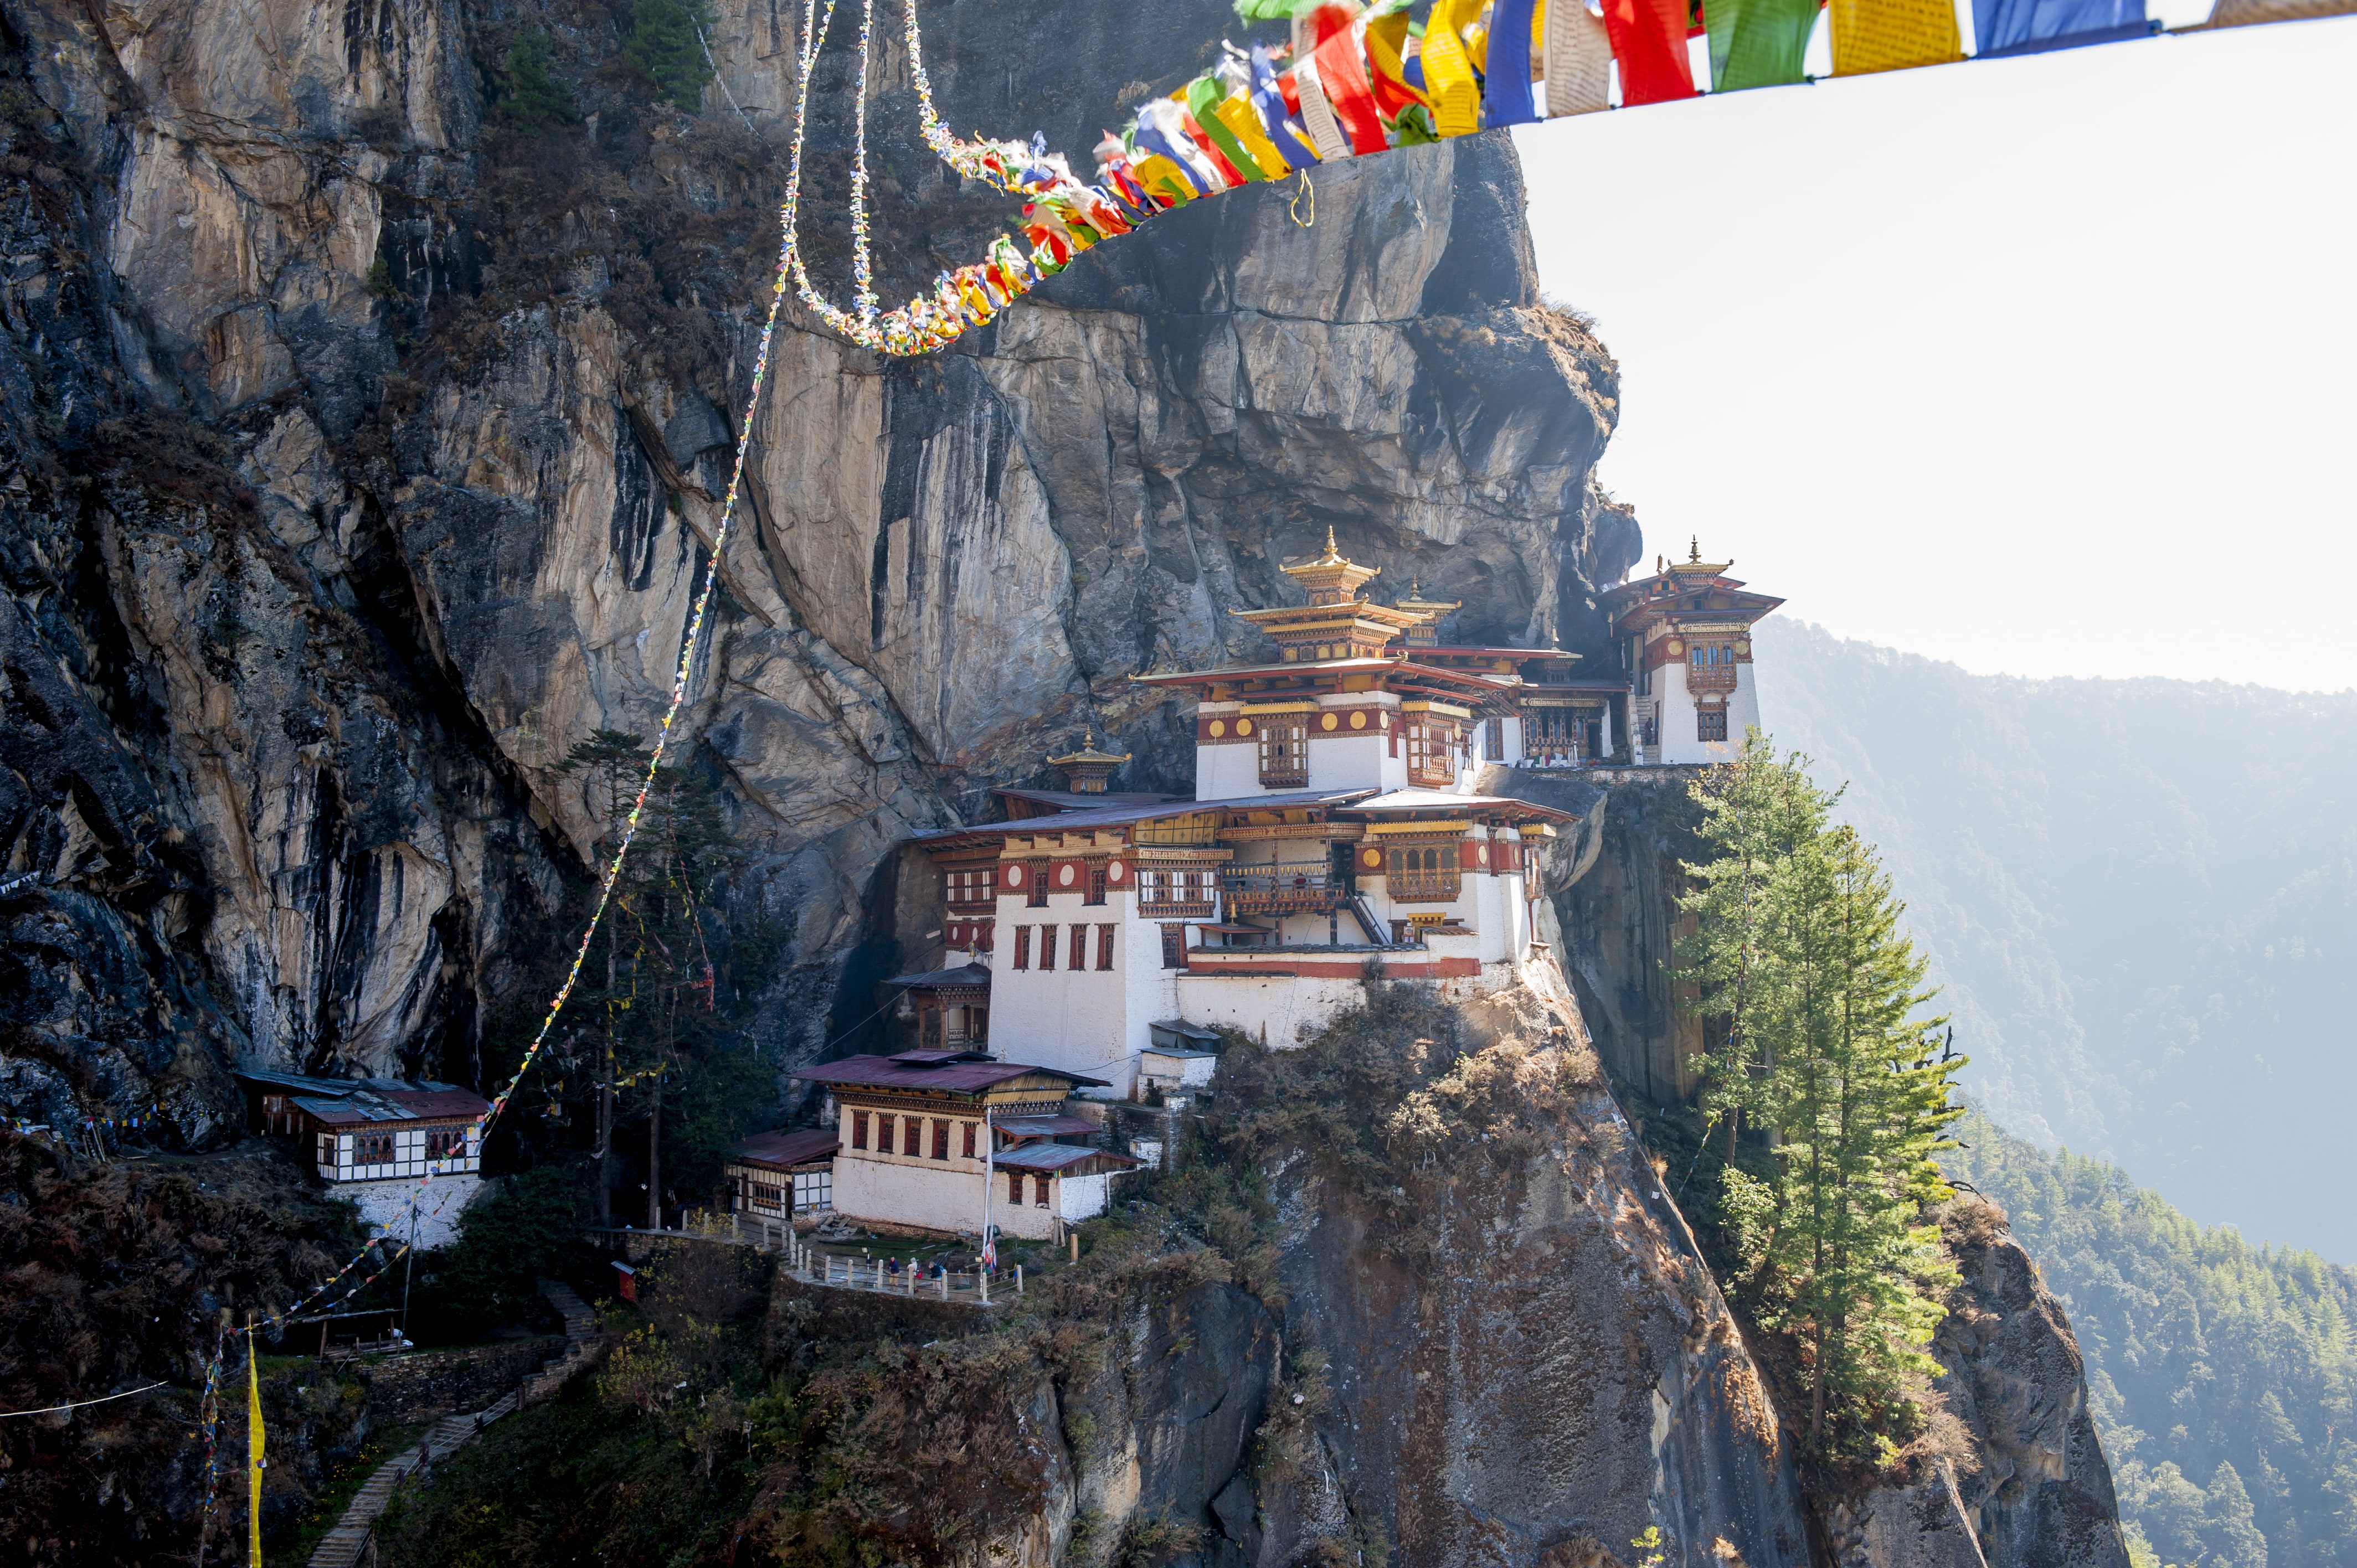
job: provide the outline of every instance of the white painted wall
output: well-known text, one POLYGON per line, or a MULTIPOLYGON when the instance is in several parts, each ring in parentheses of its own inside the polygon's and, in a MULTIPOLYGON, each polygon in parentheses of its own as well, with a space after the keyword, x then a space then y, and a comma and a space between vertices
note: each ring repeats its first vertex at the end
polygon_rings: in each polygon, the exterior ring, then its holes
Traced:
POLYGON ((1335 1015, 1362 1000, 1363 989, 1357 978, 1259 978, 1186 975, 1178 983, 1180 1015, 1193 1023, 1236 1027, 1256 1040, 1265 1038, 1271 1048, 1295 1048, 1335 1015))
POLYGON ((1106 1173, 1058 1178, 1050 1200, 1057 1203, 1056 1212, 1067 1222, 1074 1222, 1096 1217, 1109 1211, 1113 1185, 1120 1173, 1106 1173))
POLYGON ((1149 1024, 1178 1015, 1177 972, 1161 969, 1161 920, 1140 916, 1134 889, 1109 890, 1104 905, 1088 905, 1082 892, 1051 892, 1045 908, 1031 908, 1021 895, 1002 895, 998 901, 992 983, 990 1049, 1000 1059, 1048 1067, 1112 1080, 1108 1089, 1078 1090, 1085 1095, 1127 1099, 1136 1084, 1136 1054, 1150 1043, 1149 1024), (1070 972, 1070 928, 1075 921, 1091 927, 1086 971, 1070 972), (1096 925, 1117 924, 1113 971, 1095 970, 1096 925), (1039 926, 1057 926, 1057 969, 1046 972, 1039 969, 1039 926), (1014 929, 1020 924, 1033 927, 1030 969, 1013 969, 1014 929))
MULTIPOLYGON (((982 1161, 954 1157, 949 1163, 884 1158, 845 1149, 834 1160, 833 1197, 835 1211, 851 1218, 949 1231, 963 1230, 979 1234, 984 1221, 985 1182, 982 1161)), ((1003 1191, 996 1208, 1004 1210, 1003 1191)))
MULTIPOLYGON (((364 1128, 316 1134, 315 1156, 320 1176, 338 1183, 423 1176, 428 1168, 425 1155, 427 1130, 392 1123, 394 1156, 390 1163, 356 1164, 358 1139, 387 1131, 387 1123, 375 1123, 364 1128), (333 1139, 333 1159, 328 1158, 328 1140, 333 1139)), ((465 1154, 432 1162, 436 1175, 479 1172, 480 1135, 469 1127, 465 1154)))
POLYGON ((427 1251, 447 1246, 457 1240, 457 1221, 467 1207, 480 1197, 487 1184, 476 1174, 438 1176, 423 1187, 414 1176, 340 1183, 332 1190, 334 1197, 353 1201, 370 1230, 406 1241, 411 1234, 409 1206, 414 1196, 418 1201, 415 1234, 417 1247, 427 1251))
POLYGON ((1684 684, 1688 667, 1682 660, 1665 664, 1653 672, 1654 701, 1659 704, 1660 762, 1663 764, 1711 764, 1733 761, 1747 729, 1760 725, 1757 692, 1750 661, 1738 661, 1736 667, 1736 687, 1728 701, 1727 741, 1706 743, 1697 739, 1696 702, 1684 684))

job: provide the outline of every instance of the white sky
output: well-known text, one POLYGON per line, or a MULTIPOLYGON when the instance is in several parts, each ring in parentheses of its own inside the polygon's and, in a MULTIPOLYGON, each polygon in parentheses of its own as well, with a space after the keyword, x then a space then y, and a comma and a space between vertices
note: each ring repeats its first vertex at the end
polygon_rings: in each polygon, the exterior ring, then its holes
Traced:
MULTIPOLYGON (((2339 597, 2357 568, 2357 17, 2241 28, 1701 99, 1517 128, 1542 277, 1549 295, 1592 314, 1622 371, 1622 419, 1600 468, 1605 486, 1637 507, 1651 559, 1699 533, 1706 559, 1735 558, 1737 575, 1829 629, 1992 672, 2211 678, 2311 690, 2357 687, 2357 642, 2339 597)), ((2175 24, 2201 19, 2209 0, 2170 0, 2152 12, 2175 24)), ((1813 70, 1827 70, 1821 17, 1813 70)))

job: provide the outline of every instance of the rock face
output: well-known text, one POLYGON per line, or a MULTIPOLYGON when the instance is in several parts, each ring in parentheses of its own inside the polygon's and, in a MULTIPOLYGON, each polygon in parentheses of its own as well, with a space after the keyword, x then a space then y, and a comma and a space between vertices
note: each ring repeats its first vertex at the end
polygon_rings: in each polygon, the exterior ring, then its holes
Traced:
POLYGON ((1966 1200, 1946 1215, 1943 1233, 1964 1276, 1932 1349, 1947 1372, 1937 1383, 1963 1430, 1918 1465, 1914 1486, 1882 1490, 1835 1514, 1829 1532, 1846 1568, 2122 1568, 2128 1561, 2110 1474, 2089 1412, 2083 1358, 2066 1316, 1994 1209, 1966 1200))
MULTIPOLYGON (((524 14, 496 23, 426 2, 339 13, 292 0, 248 15, 186 0, 106 9, 23 0, 7 10, 24 48, 14 132, 22 220, 8 327, 17 382, 13 534, 53 542, 10 563, 25 692, 70 670, 73 743, 11 709, 32 768, 4 829, 32 952, 18 1025, 47 1044, 9 1055, 14 1110, 53 1119, 167 1104, 180 1138, 202 1144, 231 1116, 222 1061, 474 1078, 484 1015, 517 996, 597 833, 583 789, 556 765, 596 728, 655 734, 719 515, 765 288, 792 36, 773 13, 723 15, 711 114, 683 116, 629 88, 611 17, 524 14), (545 25, 583 121, 542 139, 499 129, 496 61, 525 22, 545 25), (143 855, 143 892, 107 892, 91 864, 102 850, 116 884, 143 855), (187 473, 175 491, 145 459, 162 449, 187 473), (116 1066, 67 1083, 103 1040, 116 1066)), ((761 998, 757 1034, 793 1063, 870 1009, 872 980, 905 960, 873 918, 895 839, 975 810, 987 785, 1039 779, 1043 754, 1093 723, 1139 751, 1129 787, 1185 787, 1178 715, 1132 693, 1130 674, 1249 650, 1228 612, 1291 593, 1276 566, 1336 530, 1351 553, 1466 603, 1468 635, 1597 641, 1590 597, 1636 554, 1634 522, 1599 499, 1590 473, 1616 414, 1614 367, 1574 320, 1539 306, 1511 145, 1491 137, 1421 150, 1193 208, 1091 255, 953 355, 891 364, 786 319, 721 577, 723 599, 673 755, 715 778, 755 863, 729 897, 795 929, 787 964, 734 983, 761 998)), ((1159 51, 1233 27, 1222 6, 1140 35, 1092 13, 1058 62, 1005 72, 1002 29, 968 6, 930 18, 936 89, 953 119, 1016 113, 1069 138, 1113 108, 1097 88, 1192 69, 1159 51)), ((885 274, 919 277, 1010 209, 959 191, 911 146, 908 68, 895 39, 880 60, 885 274)), ((811 250, 840 260, 840 134, 814 152, 811 250)), ((846 68, 830 54, 817 91, 844 97, 846 68)))

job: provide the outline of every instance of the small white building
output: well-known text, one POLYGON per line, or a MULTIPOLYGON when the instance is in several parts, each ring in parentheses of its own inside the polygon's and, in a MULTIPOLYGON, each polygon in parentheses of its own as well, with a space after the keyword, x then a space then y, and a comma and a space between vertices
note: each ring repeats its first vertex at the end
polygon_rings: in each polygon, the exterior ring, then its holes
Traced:
POLYGON ((726 1170, 733 1211, 750 1217, 790 1220, 832 1210, 832 1168, 838 1137, 832 1129, 770 1131, 748 1138, 728 1149, 726 1170))
POLYGON ((980 1050, 944 1049, 848 1058, 791 1075, 825 1090, 833 1128, 832 1200, 834 1210, 855 1220, 940 1232, 981 1234, 986 1223, 1009 1236, 1060 1242, 1064 1226, 1107 1211, 1114 1179, 1140 1162, 1098 1146, 1096 1123, 1065 1113, 1065 1099, 1075 1088, 1105 1087, 1104 1080, 1035 1065, 996 1061, 980 1050))
POLYGON ((481 1192, 480 1138, 487 1101, 458 1086, 429 1080, 321 1079, 263 1069, 239 1069, 235 1074, 247 1090, 253 1125, 263 1133, 292 1134, 306 1150, 316 1172, 339 1198, 353 1201, 372 1229, 430 1250, 455 1240, 457 1216, 481 1192))
POLYGON ((1656 574, 1613 587, 1601 597, 1633 676, 1632 714, 1639 762, 1649 764, 1708 764, 1732 761, 1748 730, 1760 725, 1758 699, 1752 669, 1751 627, 1784 601, 1746 590, 1743 583, 1726 575, 1733 563, 1704 563, 1695 541, 1686 563, 1657 562, 1656 574))

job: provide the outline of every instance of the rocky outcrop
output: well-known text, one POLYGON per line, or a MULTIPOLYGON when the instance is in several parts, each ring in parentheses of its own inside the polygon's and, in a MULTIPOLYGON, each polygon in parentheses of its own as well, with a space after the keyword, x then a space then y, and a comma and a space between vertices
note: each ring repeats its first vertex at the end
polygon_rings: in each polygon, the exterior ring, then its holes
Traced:
POLYGON ((1937 1383, 1945 1406, 1943 1420, 1913 1460, 1913 1484, 1882 1488, 1834 1513, 1829 1532, 1844 1568, 2124 1568, 2128 1562, 2109 1469, 2089 1412, 2083 1359, 2065 1314, 1993 1207, 1967 1197, 1943 1215, 1943 1235, 1964 1276, 1932 1350, 1946 1371, 1937 1383))
MULTIPOLYGON (((339 13, 288 0, 246 14, 188 0, 100 8, 16 0, 18 219, 8 349, 21 391, 13 485, 10 584, 26 693, 71 668, 74 693, 11 708, 11 754, 38 754, 2 828, 32 954, 6 1079, 16 1112, 52 1119, 167 1103, 178 1137, 200 1144, 229 1125, 224 1061, 475 1078, 483 1019, 520 990, 597 831, 565 753, 597 728, 654 733, 724 493, 765 287, 791 21, 723 7, 711 113, 683 116, 630 88, 612 20, 527 11, 496 21, 423 0, 339 13), (582 122, 543 139, 499 129, 493 62, 525 23, 546 26, 582 122)), ((1634 525, 1590 478, 1617 410, 1613 365, 1577 321, 1539 306, 1512 148, 1501 136, 1453 143, 1201 204, 1088 257, 953 354, 889 364, 788 318, 773 358, 710 643, 676 755, 716 779, 753 862, 728 897, 794 932, 784 963, 730 982, 756 1003, 755 1034, 793 1062, 871 1011, 871 981, 905 959, 869 911, 889 898, 888 846, 913 828, 953 821, 1092 722, 1138 751, 1127 785, 1184 787, 1180 718, 1127 686, 1134 672, 1246 651, 1229 611, 1291 592, 1276 566, 1336 530, 1352 553, 1465 603, 1468 635, 1594 641, 1591 596, 1636 553, 1634 525)), ((1059 55, 1006 72, 1001 27, 971 7, 929 16, 936 90, 956 120, 1018 117, 1085 145, 1113 85, 1193 69, 1162 53, 1168 36, 1213 39, 1233 18, 1207 3, 1146 38, 1092 13, 1059 55)), ((909 283, 1006 215, 912 150, 913 100, 896 39, 880 63, 881 266, 909 283)), ((831 267, 841 256, 839 136, 814 151, 811 250, 831 267)))

